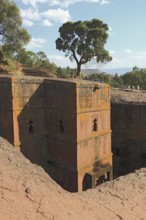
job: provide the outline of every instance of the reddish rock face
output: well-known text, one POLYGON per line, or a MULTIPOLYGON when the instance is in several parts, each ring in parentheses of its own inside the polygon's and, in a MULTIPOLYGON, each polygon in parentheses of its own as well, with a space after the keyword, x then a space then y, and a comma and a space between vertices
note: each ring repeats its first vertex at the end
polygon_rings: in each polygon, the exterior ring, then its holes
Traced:
POLYGON ((109 86, 106 84, 100 84, 88 82, 89 83, 79 83, 77 86, 77 147, 77 158, 78 180, 78 191, 84 190, 89 188, 93 188, 97 185, 107 180, 112 179, 112 165, 111 142, 110 115, 110 105, 109 86))
POLYGON ((112 178, 112 165, 111 142, 110 115, 110 106, 109 85, 80 80, 63 80, 26 77, 22 78, 7 77, 0 77, 0 89, 5 91, 5 99, 0 108, 0 116, 1 135, 7 139, 16 146, 20 147, 20 151, 33 162, 42 166, 50 175, 54 179, 65 189, 74 192, 92 188, 101 183, 112 178), (9 118, 9 121, 1 119, 3 118, 9 118))

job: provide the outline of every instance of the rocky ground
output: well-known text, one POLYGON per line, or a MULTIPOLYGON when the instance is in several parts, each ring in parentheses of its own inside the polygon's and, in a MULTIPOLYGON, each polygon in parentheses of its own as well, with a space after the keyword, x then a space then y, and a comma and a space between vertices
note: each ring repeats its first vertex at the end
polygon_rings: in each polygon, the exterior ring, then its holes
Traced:
POLYGON ((112 88, 111 91, 111 102, 118 103, 123 103, 128 104, 133 103, 142 105, 143 103, 145 106, 146 102, 146 91, 144 90, 139 90, 125 89, 121 90, 123 89, 112 88))
POLYGON ((59 186, 45 173, 41 167, 30 163, 27 159, 12 146, 2 138, 0 138, 0 220, 75 220, 146 220, 146 167, 136 172, 107 183, 105 183, 95 189, 80 193, 70 193, 65 191, 59 186))

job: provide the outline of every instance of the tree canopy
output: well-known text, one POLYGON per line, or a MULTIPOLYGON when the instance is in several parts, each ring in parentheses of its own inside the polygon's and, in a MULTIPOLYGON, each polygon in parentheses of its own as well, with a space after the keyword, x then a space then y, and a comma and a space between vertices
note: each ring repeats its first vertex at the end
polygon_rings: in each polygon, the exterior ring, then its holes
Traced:
POLYGON ((0 49, 3 53, 7 53, 12 54, 10 53, 18 52, 24 45, 28 43, 30 39, 30 35, 28 34, 27 30, 22 27, 22 18, 21 18, 19 9, 14 2, 7 0, 0 0, 0 49))
POLYGON ((104 22, 98 19, 94 19, 90 21, 65 22, 59 29, 60 36, 56 41, 56 49, 61 50, 66 53, 66 57, 68 55, 71 60, 75 60, 77 65, 77 70, 76 72, 77 76, 80 75, 81 65, 86 63, 90 61, 94 58, 95 58, 97 62, 101 62, 102 63, 106 62, 111 61, 112 58, 110 56, 108 52, 104 47, 108 37, 108 32, 107 34, 108 29, 109 29, 107 24, 103 23, 104 22))

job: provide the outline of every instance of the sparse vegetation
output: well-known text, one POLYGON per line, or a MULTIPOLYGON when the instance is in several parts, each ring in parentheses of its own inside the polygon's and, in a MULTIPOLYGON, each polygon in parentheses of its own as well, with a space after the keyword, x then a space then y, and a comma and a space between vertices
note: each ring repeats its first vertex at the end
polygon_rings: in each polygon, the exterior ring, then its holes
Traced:
POLYGON ((112 87, 121 88, 126 88, 130 87, 131 88, 135 88, 139 87, 141 89, 146 89, 146 68, 142 68, 134 67, 132 71, 130 72, 124 73, 126 74, 118 75, 117 73, 113 75, 113 74, 100 73, 92 74, 87 75, 86 78, 88 80, 93 80, 95 81, 109 83, 112 87))
POLYGON ((33 51, 25 51, 23 48, 20 53, 15 56, 15 59, 20 63, 23 65, 23 70, 28 73, 29 71, 30 75, 34 72, 39 73, 36 75, 45 76, 49 76, 51 74, 56 74, 57 72, 57 68, 58 68, 54 63, 50 63, 50 62, 46 55, 43 51, 39 51, 38 53, 34 53, 33 51), (26 70, 27 68, 27 72, 26 70))
POLYGON ((74 78, 76 74, 76 70, 74 69, 69 68, 71 67, 63 68, 59 67, 57 70, 57 76, 60 78, 74 78))

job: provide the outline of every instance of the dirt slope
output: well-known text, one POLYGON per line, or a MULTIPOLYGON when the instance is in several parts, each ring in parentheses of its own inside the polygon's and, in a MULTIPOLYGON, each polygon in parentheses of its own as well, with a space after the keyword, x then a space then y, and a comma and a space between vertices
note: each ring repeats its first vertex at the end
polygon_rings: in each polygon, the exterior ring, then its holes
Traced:
POLYGON ((99 187, 93 190, 89 190, 85 192, 81 193, 72 194, 65 191, 59 186, 44 172, 42 168, 30 163, 28 160, 6 141, 0 137, 0 220, 47 220, 120 220, 146 220, 146 169, 142 169, 134 173, 118 179, 114 181, 106 183, 99 187))

